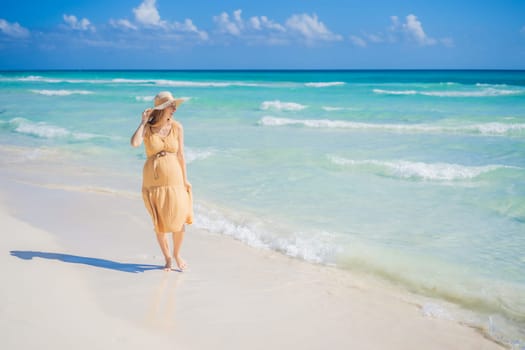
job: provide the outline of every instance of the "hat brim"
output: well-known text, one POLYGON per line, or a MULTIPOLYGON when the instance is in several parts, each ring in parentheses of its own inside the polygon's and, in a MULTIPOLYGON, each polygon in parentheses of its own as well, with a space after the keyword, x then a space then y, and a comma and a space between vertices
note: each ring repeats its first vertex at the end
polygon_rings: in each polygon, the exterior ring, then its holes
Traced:
POLYGON ((171 105, 175 105, 177 108, 186 100, 182 99, 174 99, 165 102, 159 105, 154 107, 153 110, 162 110, 170 106, 171 105))

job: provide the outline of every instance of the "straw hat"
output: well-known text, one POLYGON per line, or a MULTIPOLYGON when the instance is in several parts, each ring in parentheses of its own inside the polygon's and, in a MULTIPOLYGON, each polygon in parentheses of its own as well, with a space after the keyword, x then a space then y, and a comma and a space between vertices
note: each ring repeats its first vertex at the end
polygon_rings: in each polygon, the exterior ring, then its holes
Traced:
POLYGON ((154 99, 154 103, 155 107, 152 109, 157 110, 162 110, 166 108, 171 105, 175 105, 178 109, 178 106, 184 102, 184 99, 175 99, 170 92, 166 91, 162 91, 157 94, 154 99))

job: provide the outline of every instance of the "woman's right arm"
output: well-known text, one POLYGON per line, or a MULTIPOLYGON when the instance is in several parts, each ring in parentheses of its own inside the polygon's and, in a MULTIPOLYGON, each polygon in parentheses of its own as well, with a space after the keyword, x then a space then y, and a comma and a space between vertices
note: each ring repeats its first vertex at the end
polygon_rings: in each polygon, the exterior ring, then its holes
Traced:
POLYGON ((130 142, 132 147, 137 147, 141 145, 143 141, 145 131, 145 127, 153 110, 151 109, 146 109, 142 114, 142 118, 141 122, 136 130, 132 136, 130 142))

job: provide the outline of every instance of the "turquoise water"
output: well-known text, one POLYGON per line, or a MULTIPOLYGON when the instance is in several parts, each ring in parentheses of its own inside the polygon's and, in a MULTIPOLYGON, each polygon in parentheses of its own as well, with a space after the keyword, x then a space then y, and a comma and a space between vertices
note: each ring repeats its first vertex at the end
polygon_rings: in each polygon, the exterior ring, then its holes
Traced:
POLYGON ((121 71, 63 71, 55 72, 0 72, 0 142, 4 148, 26 147, 27 163, 44 156, 79 166, 76 171, 93 174, 82 186, 97 186, 113 190, 139 193, 144 150, 129 147, 129 138, 140 121, 141 111, 152 104, 153 96, 163 89, 187 100, 174 116, 184 124, 189 177, 195 191, 196 226, 217 233, 233 236, 251 245, 273 249, 308 261, 372 273, 425 296, 452 302, 477 315, 473 322, 487 329, 492 335, 523 346, 525 318, 525 71, 121 71))

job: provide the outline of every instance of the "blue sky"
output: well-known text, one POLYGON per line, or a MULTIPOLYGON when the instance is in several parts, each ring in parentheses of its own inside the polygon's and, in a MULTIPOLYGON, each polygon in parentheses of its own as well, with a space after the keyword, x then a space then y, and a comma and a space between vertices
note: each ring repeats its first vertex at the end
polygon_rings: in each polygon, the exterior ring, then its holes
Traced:
POLYGON ((232 1, 200 0, 185 1, 171 0, 25 0, 2 0, 0 15, 0 69, 469 69, 525 69, 525 0, 452 1, 322 0, 298 0, 232 1))

